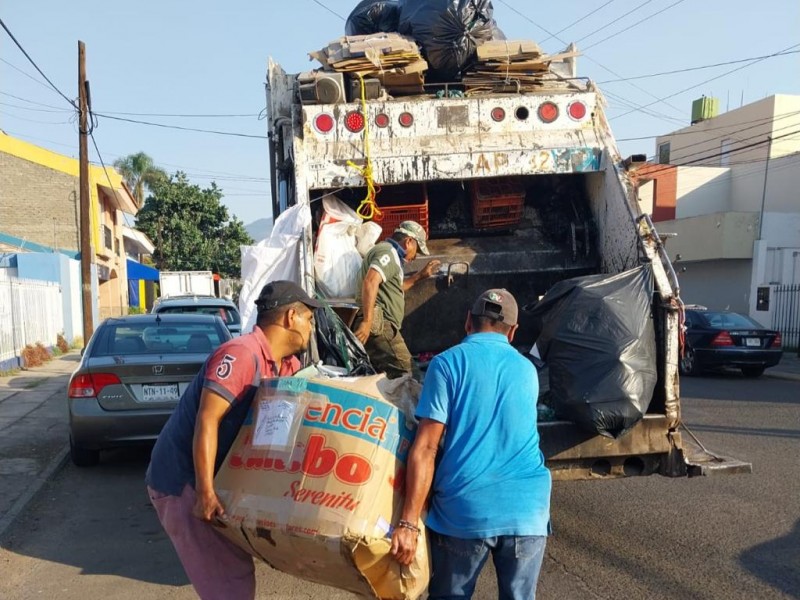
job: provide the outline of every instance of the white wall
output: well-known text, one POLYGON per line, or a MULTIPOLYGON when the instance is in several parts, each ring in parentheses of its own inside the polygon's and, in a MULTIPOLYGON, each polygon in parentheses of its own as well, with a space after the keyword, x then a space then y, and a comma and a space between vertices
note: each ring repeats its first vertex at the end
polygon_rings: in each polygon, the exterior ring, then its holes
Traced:
POLYGON ((682 300, 688 304, 702 304, 711 309, 725 309, 748 314, 750 305, 751 260, 739 259, 735 260, 716 260, 687 263, 679 262, 675 266, 678 272, 682 300))
POLYGON ((677 219, 731 210, 730 205, 730 195, 731 185, 730 172, 729 168, 695 167, 680 167, 677 171, 676 206, 676 215, 677 219))
POLYGON ((641 184, 638 188, 638 193, 640 214, 645 214, 652 215, 654 201, 653 197, 654 187, 653 181, 649 180, 641 184))

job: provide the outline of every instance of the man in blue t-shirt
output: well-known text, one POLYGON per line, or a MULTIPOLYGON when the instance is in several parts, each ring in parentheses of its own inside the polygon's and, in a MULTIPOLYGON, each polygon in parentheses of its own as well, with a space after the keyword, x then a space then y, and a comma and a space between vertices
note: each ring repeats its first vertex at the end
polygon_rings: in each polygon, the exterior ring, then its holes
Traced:
POLYGON ((479 295, 465 321, 467 336, 460 344, 435 357, 428 368, 416 415, 421 421, 409 455, 406 479, 406 500, 392 537, 392 553, 401 564, 410 564, 416 551, 420 516, 430 491, 430 504, 425 522, 430 532, 432 572, 429 590, 429 600, 456 597, 469 599, 490 551, 496 568, 500 599, 534 599, 550 523, 551 478, 539 446, 537 423, 538 380, 534 366, 510 345, 518 326, 518 308, 515 299, 506 289, 491 289, 479 295))

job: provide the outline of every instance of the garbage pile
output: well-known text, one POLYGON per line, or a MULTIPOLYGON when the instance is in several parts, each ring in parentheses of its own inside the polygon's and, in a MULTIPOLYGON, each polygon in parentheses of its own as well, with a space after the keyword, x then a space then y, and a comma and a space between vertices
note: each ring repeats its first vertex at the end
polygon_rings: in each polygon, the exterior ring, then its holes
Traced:
POLYGON ((407 95, 423 93, 424 84, 463 83, 466 92, 505 91, 511 92, 530 91, 553 78, 551 66, 575 56, 576 52, 546 55, 533 40, 507 40, 495 21, 491 0, 363 0, 353 9, 346 22, 345 35, 309 55, 321 63, 323 71, 342 73, 352 80, 361 77, 376 78, 390 95, 407 95))

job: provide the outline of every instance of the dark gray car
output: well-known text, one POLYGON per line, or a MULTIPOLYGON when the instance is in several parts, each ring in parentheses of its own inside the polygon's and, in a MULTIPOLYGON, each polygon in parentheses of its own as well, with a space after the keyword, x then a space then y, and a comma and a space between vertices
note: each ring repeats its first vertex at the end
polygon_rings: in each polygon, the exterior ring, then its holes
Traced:
POLYGON ((68 395, 71 458, 77 466, 88 466, 96 464, 103 449, 155 440, 180 398, 213 350, 232 336, 219 316, 195 314, 149 314, 106 319, 95 331, 69 384, 68 395))
POLYGON ((217 315, 223 320, 233 337, 241 335, 241 319, 237 306, 230 300, 209 296, 193 295, 188 295, 164 297, 157 300, 150 313, 159 314, 175 314, 184 313, 217 315))

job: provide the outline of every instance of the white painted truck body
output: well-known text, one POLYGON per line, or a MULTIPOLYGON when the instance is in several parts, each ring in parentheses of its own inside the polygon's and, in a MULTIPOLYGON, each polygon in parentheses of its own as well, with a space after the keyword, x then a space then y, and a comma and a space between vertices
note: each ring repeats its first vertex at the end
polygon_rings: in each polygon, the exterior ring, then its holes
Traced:
MULTIPOLYGON (((460 340, 468 302, 479 292, 490 287, 509 287, 521 305, 537 299, 555 281, 592 272, 614 274, 650 261, 657 290, 654 312, 658 342, 658 385, 646 417, 632 431, 616 440, 588 433, 567 421, 539 423, 543 450, 555 478, 566 479, 616 477, 657 473, 673 476, 748 469, 749 464, 720 460, 688 450, 689 440, 682 434, 678 369, 681 303, 675 273, 649 217, 641 215, 635 191, 608 124, 600 92, 588 81, 575 80, 544 87, 541 92, 486 94, 474 97, 438 98, 431 96, 366 101, 370 160, 375 183, 382 187, 412 183, 444 187, 447 196, 465 182, 482 178, 521 177, 533 187, 573 186, 579 198, 554 195, 555 201, 574 208, 565 212, 563 243, 548 244, 547 226, 493 235, 432 235, 435 223, 431 222, 430 254, 450 267, 441 277, 420 283, 408 294, 403 333, 412 351, 438 350, 460 340), (559 118, 548 124, 537 118, 538 107, 548 101, 558 106, 559 118), (577 100, 586 106, 584 118, 571 119, 568 106, 577 100), (411 127, 399 124, 401 113, 413 115, 411 127), (389 124, 378 128, 375 117, 386 114, 389 124), (503 110, 504 120, 494 120, 492 110, 503 110)), ((293 205, 307 203, 314 209, 320 196, 366 185, 358 167, 366 165, 365 132, 351 133, 344 124, 346 113, 363 111, 360 102, 333 104, 301 104, 296 93, 296 79, 270 60, 267 79, 267 107, 274 216, 293 205), (322 112, 333 118, 333 129, 324 133, 314 123, 322 112)), ((307 230, 300 260, 306 288, 313 292, 313 230, 307 230)), ((438 199, 430 197, 432 221, 438 199)), ((407 270, 414 271, 423 264, 419 259, 407 270)))
POLYGON ((159 277, 160 297, 164 298, 185 295, 192 295, 215 296, 213 274, 211 271, 161 271, 159 277))

